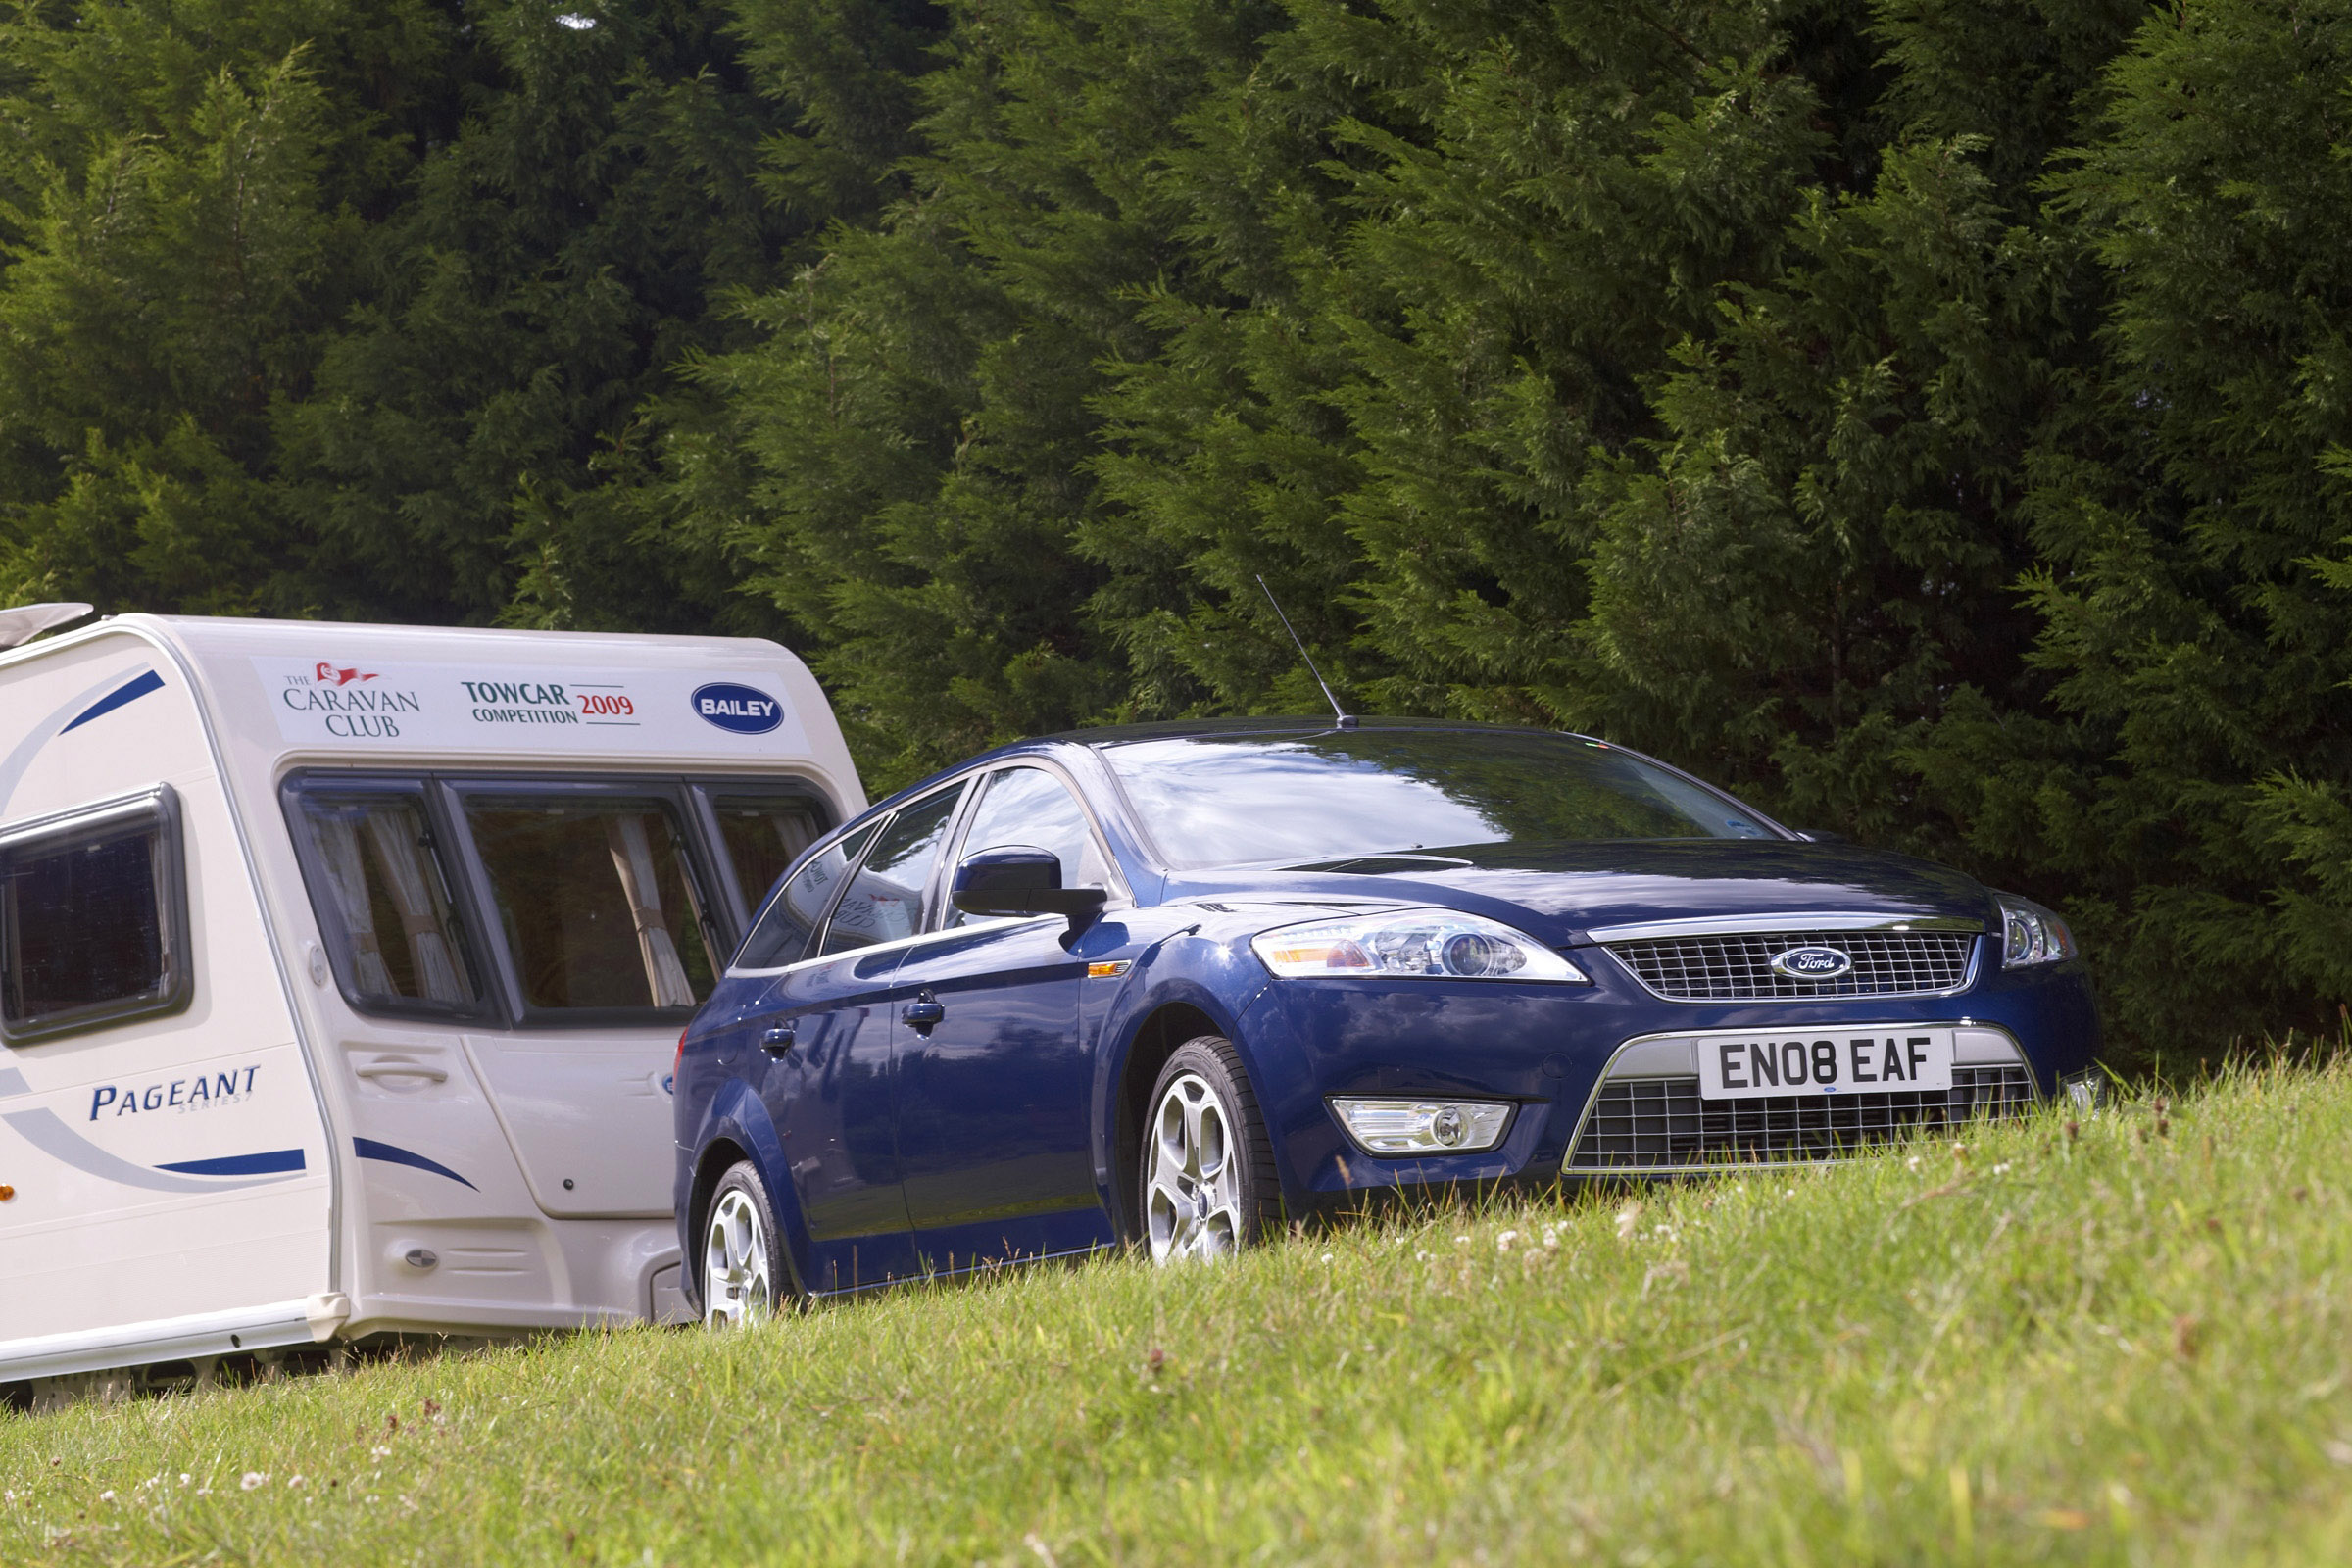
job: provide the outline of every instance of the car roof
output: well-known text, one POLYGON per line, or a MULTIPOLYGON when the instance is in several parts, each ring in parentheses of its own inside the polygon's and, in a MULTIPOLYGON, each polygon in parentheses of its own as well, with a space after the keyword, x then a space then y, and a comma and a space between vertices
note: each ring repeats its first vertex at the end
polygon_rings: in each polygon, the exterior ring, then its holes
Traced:
POLYGON ((1153 740, 1293 734, 1329 734, 1371 731, 1462 731, 1560 735, 1566 731, 1533 726, 1512 726, 1439 718, 1396 717, 1357 717, 1344 727, 1325 715, 1267 715, 1221 718, 1204 718, 1081 728, 1038 738, 1045 741, 1103 747, 1153 740))
POLYGON ((1312 736, 1369 732, 1468 732, 1554 736, 1590 740, 1571 731, 1434 718, 1363 717, 1345 730, 1330 718, 1312 715, 1270 715, 1224 718, 1201 718, 1136 724, 1095 726, 1033 737, 1002 745, 920 778, 868 805, 866 816, 920 796, 953 777, 1068 746, 1102 749, 1147 741, 1195 738, 1296 735, 1312 736))

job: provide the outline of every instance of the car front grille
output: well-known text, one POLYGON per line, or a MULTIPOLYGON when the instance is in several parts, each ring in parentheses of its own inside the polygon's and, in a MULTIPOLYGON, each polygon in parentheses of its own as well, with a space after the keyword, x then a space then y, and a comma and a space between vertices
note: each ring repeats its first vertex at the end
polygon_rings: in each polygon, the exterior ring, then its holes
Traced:
POLYGON ((1931 1132, 1980 1117, 2021 1116, 2034 1102, 2033 1083, 2023 1065, 1954 1067, 1951 1090, 1703 1100, 1696 1076, 1619 1080, 1603 1084, 1567 1166, 1571 1172, 1733 1165, 1753 1161, 1818 1160, 1838 1157, 1914 1130, 1931 1132))
POLYGON ((1976 934, 1968 931, 1792 931, 1667 937, 1610 943, 1607 950, 1656 995, 1670 1000, 1720 1001, 1944 994, 1965 984, 1976 934), (1777 955, 1803 947, 1826 947, 1845 953, 1854 960, 1850 972, 1833 979, 1796 978, 1774 971, 1770 963, 1777 955))

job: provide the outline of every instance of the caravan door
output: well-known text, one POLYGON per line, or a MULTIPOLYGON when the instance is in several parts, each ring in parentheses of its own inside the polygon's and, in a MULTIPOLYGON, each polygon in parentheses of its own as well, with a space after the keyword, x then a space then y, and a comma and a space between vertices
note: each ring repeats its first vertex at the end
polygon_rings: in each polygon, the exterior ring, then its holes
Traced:
POLYGON ((538 1210, 557 1218, 662 1218, 670 1212, 670 1072, 675 1037, 710 987, 746 896, 741 884, 823 830, 823 808, 806 793, 748 783, 719 793, 677 779, 364 777, 309 774, 287 786, 322 923, 335 926, 338 980, 355 1004, 376 1016, 440 1022, 463 1062, 422 1061, 405 1078, 396 1054, 362 1065, 374 1076, 378 1111, 413 1111, 414 1137, 375 1140, 372 1156, 443 1171, 473 1186, 484 1178, 445 1152, 463 1126, 475 1083, 538 1210))

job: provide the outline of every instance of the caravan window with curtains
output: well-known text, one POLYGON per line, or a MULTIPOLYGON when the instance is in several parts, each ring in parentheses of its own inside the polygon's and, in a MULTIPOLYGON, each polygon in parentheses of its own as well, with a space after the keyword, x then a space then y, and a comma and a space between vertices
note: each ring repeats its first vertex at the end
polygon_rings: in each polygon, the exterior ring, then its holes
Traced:
POLYGON ((715 933, 686 849, 677 806, 672 800, 583 793, 550 797, 468 791, 464 799, 466 817, 526 1010, 690 1009, 708 996, 723 960, 714 955, 715 933))
POLYGON ((421 786, 365 791, 313 789, 296 796, 295 823, 304 850, 315 910, 328 939, 341 990, 355 1005, 376 1011, 464 1014, 479 1010, 483 1001, 478 972, 457 914, 421 786))

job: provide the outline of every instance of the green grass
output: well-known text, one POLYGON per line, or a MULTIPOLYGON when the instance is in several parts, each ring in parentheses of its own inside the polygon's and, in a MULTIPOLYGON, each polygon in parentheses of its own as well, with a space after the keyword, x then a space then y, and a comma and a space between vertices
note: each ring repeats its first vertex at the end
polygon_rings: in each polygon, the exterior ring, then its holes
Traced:
POLYGON ((1825 1169, 1366 1223, 1266 1249, 1226 1269, 1155 1272, 1124 1258, 826 1306, 731 1339, 659 1329, 593 1336, 233 1391, 0 1420, 0 1562, 1191 1562, 1219 1561, 1740 1563, 2346 1562, 2352 1550, 2352 1075, 2342 1067, 2232 1074, 2161 1113, 2144 1101, 2068 1132, 2063 1115, 1825 1169))

